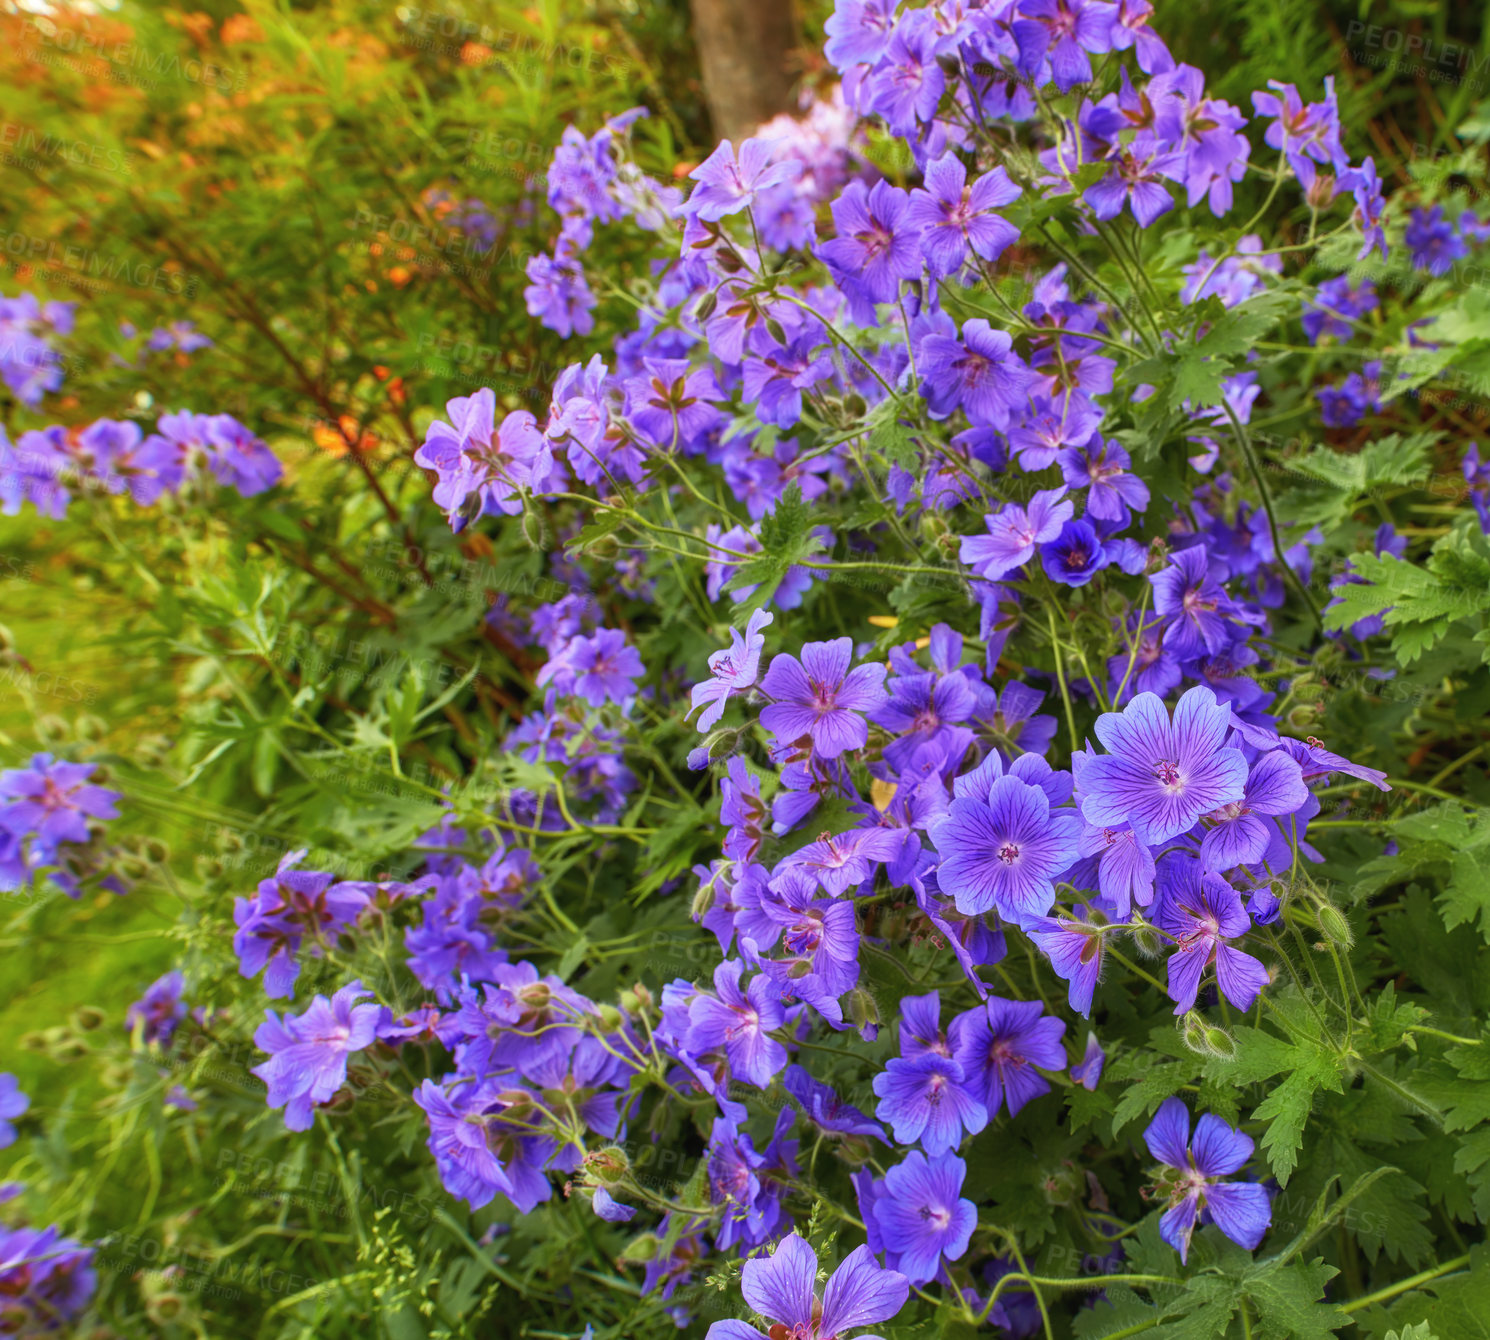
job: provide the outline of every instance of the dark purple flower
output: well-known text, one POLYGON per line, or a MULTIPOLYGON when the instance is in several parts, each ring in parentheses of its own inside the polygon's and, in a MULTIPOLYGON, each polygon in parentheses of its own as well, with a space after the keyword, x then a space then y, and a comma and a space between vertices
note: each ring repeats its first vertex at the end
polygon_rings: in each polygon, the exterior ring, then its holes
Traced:
POLYGON ((1449 273, 1455 263, 1468 255, 1468 246, 1445 216, 1441 205, 1434 205, 1430 210, 1414 209, 1404 233, 1404 240, 1412 253, 1412 262, 1415 268, 1426 270, 1438 278, 1449 273))
POLYGON ((1183 1014, 1194 1006, 1205 969, 1214 964, 1220 991, 1236 1009, 1247 1011, 1270 979, 1262 962, 1227 943, 1246 934, 1252 925, 1236 890, 1218 874, 1202 873, 1189 862, 1186 868, 1161 895, 1155 910, 1155 921, 1176 946, 1168 961, 1168 986, 1170 998, 1176 1002, 1175 1015, 1183 1014))
POLYGON ((1034 1068, 1064 1070, 1067 1061, 1061 1041, 1066 1025, 1062 1020, 1045 1015, 1040 1001, 1018 1002, 991 995, 984 1004, 955 1017, 949 1030, 954 1056, 962 1066, 970 1088, 981 1095, 991 1118, 1005 1105, 1011 1118, 1030 1100, 1049 1092, 1050 1085, 1034 1068))
POLYGON ((882 179, 871 189, 854 179, 832 206, 837 237, 819 246, 819 254, 843 289, 860 291, 870 304, 895 300, 901 281, 919 278, 922 266, 919 228, 907 216, 909 201, 907 192, 882 179))
POLYGON ((157 1043, 164 1048, 169 1047, 176 1028, 186 1016, 186 1006, 182 999, 184 982, 181 971, 171 971, 160 977, 146 989, 142 998, 128 1006, 125 1017, 125 1027, 133 1034, 137 1029, 140 1040, 147 1044, 157 1043))
POLYGON ((1078 587, 1087 584, 1109 561, 1101 541, 1091 523, 1085 519, 1067 521, 1057 536, 1039 547, 1043 571, 1054 581, 1063 585, 1078 587))

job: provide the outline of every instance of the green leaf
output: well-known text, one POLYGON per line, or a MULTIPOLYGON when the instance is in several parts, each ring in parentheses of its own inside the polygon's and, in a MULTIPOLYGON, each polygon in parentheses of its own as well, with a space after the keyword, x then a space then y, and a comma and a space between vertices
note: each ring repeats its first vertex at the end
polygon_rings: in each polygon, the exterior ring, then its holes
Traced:
POLYGON ((1304 1130, 1317 1089, 1324 1088, 1338 1092, 1341 1088, 1340 1063, 1338 1056, 1320 1051, 1311 1053, 1302 1048, 1296 1048, 1297 1059, 1290 1075, 1252 1112, 1253 1119, 1268 1122, 1268 1128, 1261 1141, 1280 1184, 1286 1185, 1296 1166, 1304 1130))

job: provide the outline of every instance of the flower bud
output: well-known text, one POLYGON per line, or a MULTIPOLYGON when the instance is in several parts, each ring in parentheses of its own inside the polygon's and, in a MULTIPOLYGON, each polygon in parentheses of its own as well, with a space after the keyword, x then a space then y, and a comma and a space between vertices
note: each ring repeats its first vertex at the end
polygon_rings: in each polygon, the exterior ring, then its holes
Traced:
POLYGON ((635 1239, 624 1248, 620 1254, 620 1260, 643 1263, 651 1261, 656 1257, 659 1246, 658 1240, 654 1235, 648 1234, 635 1239))
POLYGON ((585 1154, 584 1162, 587 1171, 601 1182, 610 1185, 618 1184, 630 1171, 630 1163, 625 1151, 618 1147, 612 1146, 585 1154))
POLYGON ((861 986, 856 986, 848 992, 848 1012, 851 1020, 862 1036, 871 1041, 877 1033, 881 1018, 875 998, 869 991, 861 986))
POLYGON ((843 406, 846 412, 857 419, 863 417, 867 411, 867 404, 861 395, 856 392, 851 392, 844 397, 843 406))
POLYGON ((624 1022, 624 1018, 620 1010, 613 1005, 605 1003, 598 1006, 598 1015, 601 1025, 607 1033, 614 1032, 620 1029, 624 1022))
POLYGON ((1157 959, 1162 951, 1162 941, 1158 933, 1146 924, 1132 928, 1131 934, 1134 945, 1141 956, 1148 959, 1157 959))
POLYGON ((74 1013, 72 1019, 73 1025, 82 1031, 93 1031, 100 1027, 108 1020, 104 1012, 94 1007, 83 1006, 78 1008, 74 1013))
POLYGON ((1348 949, 1354 945, 1354 937, 1346 917, 1333 905, 1326 903, 1319 906, 1316 913, 1319 926, 1326 939, 1336 946, 1348 949))
POLYGON ((717 292, 710 290, 698 303, 695 308, 695 316, 700 321, 706 321, 716 309, 718 300, 717 292))
POLYGON ((525 542, 533 549, 541 551, 545 547, 546 539, 546 529, 541 516, 534 510, 530 508, 525 510, 522 515, 522 531, 525 542))
POLYGON ((1207 1044, 1207 1026, 1204 1020, 1193 1011, 1186 1014, 1181 1022, 1182 1041, 1188 1050, 1201 1055, 1210 1055, 1210 1050, 1207 1044))
POLYGON ((1204 1039, 1206 1048, 1212 1055, 1225 1060, 1235 1059, 1236 1045, 1234 1039, 1224 1030, 1218 1027, 1212 1026, 1205 1029, 1204 1039))

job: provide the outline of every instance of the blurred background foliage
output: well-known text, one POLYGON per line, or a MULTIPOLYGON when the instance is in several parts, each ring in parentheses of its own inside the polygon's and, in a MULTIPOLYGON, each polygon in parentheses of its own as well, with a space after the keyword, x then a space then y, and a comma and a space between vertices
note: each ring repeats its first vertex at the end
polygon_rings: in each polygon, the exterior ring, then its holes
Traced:
MULTIPOLYGON (((233 896, 266 875, 296 834, 313 834, 322 869, 351 852, 390 862, 437 812, 427 793, 372 794, 333 769, 310 770, 284 746, 278 674, 294 689, 324 666, 351 670, 315 708, 325 722, 473 676, 470 701, 439 709, 455 730, 424 753, 421 776, 438 786, 478 771, 486 743, 510 728, 534 667, 484 616, 496 596, 545 577, 542 555, 514 521, 455 538, 409 458, 444 401, 492 385, 505 407, 543 411, 557 370, 604 347, 602 333, 562 343, 525 312, 524 262, 553 241, 542 175, 566 125, 585 130, 639 102, 653 110, 636 134, 641 165, 663 180, 681 176, 713 146, 684 0, 518 5, 428 0, 436 9, 334 0, 192 9, 133 3, 103 12, 0 13, 0 291, 77 302, 63 389, 40 413, 0 403, 11 434, 48 422, 155 416, 166 408, 235 414, 286 462, 289 487, 208 518, 167 501, 122 519, 84 498, 63 523, 0 517, 0 766, 47 748, 103 763, 129 799, 117 829, 136 853, 142 888, 128 897, 12 899, 0 924, 0 1061, 35 1097, 28 1123, 54 1133, 10 1174, 48 1190, 47 1212, 81 1237, 127 1223, 154 1249, 102 1250, 101 1311, 118 1335, 401 1337, 517 1333, 501 1292, 518 1281, 549 1310, 526 1334, 577 1334, 566 1280, 610 1268, 589 1208, 559 1200, 534 1217, 510 1216, 500 1252, 480 1252, 424 1169, 417 1127, 389 1164, 365 1168, 351 1143, 320 1167, 247 1081, 244 1043, 201 1028, 190 1075, 242 1120, 167 1127, 160 1095, 186 1073, 163 1073, 131 1054, 120 1023, 126 1003, 185 953, 222 960, 233 896), (189 321, 211 347, 144 352, 145 332, 189 321), (184 1274, 140 1270, 189 1242, 184 1274), (189 593, 158 578, 160 564, 194 574, 189 593)), ((1296 0, 1161 0, 1155 21, 1178 56, 1206 69, 1212 93, 1239 104, 1281 73, 1307 92, 1336 79, 1352 154, 1374 153, 1384 178, 1437 191, 1490 139, 1488 5, 1296 0), (1460 78, 1439 82, 1389 67, 1405 40, 1463 46, 1460 78)), ((637 1299, 635 1281, 606 1277, 630 1334, 671 1330, 656 1301, 637 1299)), ((820 85, 824 3, 802 5, 801 86, 820 85)), ((601 293, 596 332, 625 329, 632 296, 623 283, 601 293)), ((617 228, 605 241, 615 267, 644 264, 642 239, 617 228)), ((650 915, 659 934, 692 929, 683 907, 650 915)), ((691 846, 653 852, 657 869, 687 868, 691 846)), ((1379 722, 1382 767, 1400 746, 1379 722)), ((205 1007, 233 1007, 231 976, 205 1007)), ((680 759, 681 736, 657 747, 680 759)))

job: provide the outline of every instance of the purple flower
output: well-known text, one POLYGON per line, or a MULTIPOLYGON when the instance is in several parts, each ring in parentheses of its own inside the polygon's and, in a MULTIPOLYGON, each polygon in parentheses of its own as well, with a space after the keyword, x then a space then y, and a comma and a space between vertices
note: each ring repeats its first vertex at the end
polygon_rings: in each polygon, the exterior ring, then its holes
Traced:
MULTIPOLYGON (((814 1293, 819 1259, 802 1237, 794 1232, 782 1240, 772 1256, 750 1258, 742 1269, 741 1292, 746 1303, 759 1314, 773 1321, 772 1336, 788 1335, 793 1340, 848 1340, 851 1332, 892 1318, 902 1310, 910 1290, 905 1275, 879 1267, 867 1246, 855 1248, 831 1276, 820 1300, 814 1293)), ((761 1332, 741 1321, 731 1319, 712 1323, 706 1340, 767 1340, 761 1332)))
POLYGON ((1197 656, 1203 651, 1214 655, 1226 650, 1233 640, 1234 627, 1230 618, 1236 608, 1222 586, 1206 545, 1198 544, 1171 554, 1171 564, 1149 578, 1154 590, 1154 610, 1166 621, 1165 644, 1169 651, 1180 657, 1197 656))
POLYGON ((744 636, 736 629, 730 628, 731 647, 711 653, 708 662, 711 678, 695 686, 692 691, 692 711, 704 707, 697 721, 698 731, 706 734, 721 718, 726 703, 732 694, 746 691, 756 683, 764 640, 763 629, 774 621, 774 613, 757 609, 750 616, 744 636))
POLYGON ((874 1091, 880 1098, 875 1115, 892 1125, 895 1142, 907 1145, 919 1140, 927 1152, 936 1156, 957 1148, 965 1134, 975 1134, 985 1128, 989 1114, 980 1101, 964 1085, 964 1073, 960 1062, 928 1050, 912 1058, 892 1058, 873 1082, 874 1091))
POLYGON ((1109 561, 1101 541, 1091 523, 1085 519, 1067 521, 1057 537, 1040 546, 1041 563, 1046 575, 1059 584, 1077 587, 1087 584, 1109 561))
POLYGON ((560 693, 577 695, 593 706, 598 707, 609 701, 624 703, 636 694, 635 679, 645 673, 645 667, 637 650, 628 643, 624 631, 601 628, 592 636, 576 636, 552 659, 539 670, 536 683, 541 686, 552 680, 560 693))
POLYGON ((1133 905, 1146 906, 1152 901, 1156 871, 1155 858, 1148 845, 1139 841, 1129 825, 1095 826, 1083 820, 1083 831, 1080 843, 1080 853, 1083 858, 1096 858, 1098 886, 1101 897, 1118 920, 1127 921, 1133 905))
POLYGON ((976 1205, 960 1195, 966 1173, 965 1161, 947 1152, 931 1158, 919 1151, 913 1151, 899 1164, 889 1170, 872 1208, 879 1238, 895 1256, 897 1267, 912 1285, 928 1284, 937 1274, 943 1261, 955 1261, 965 1254, 977 1222, 976 1205))
POLYGON ((710 367, 691 367, 686 359, 650 358, 645 360, 643 373, 627 379, 627 418, 637 432, 659 448, 670 449, 675 442, 687 447, 702 438, 721 422, 722 414, 715 406, 724 398, 710 367))
POLYGON ((54 1225, 42 1230, 25 1227, 10 1229, 0 1226, 0 1297, 4 1298, 3 1324, 8 1335, 29 1337, 61 1331, 78 1333, 84 1328, 73 1325, 90 1301, 96 1287, 96 1272, 93 1266, 94 1249, 62 1236, 54 1225))
POLYGON ((523 509, 521 491, 544 479, 554 467, 548 440, 538 429, 532 412, 514 411, 506 416, 498 430, 495 423, 495 392, 485 387, 472 396, 454 398, 445 405, 450 423, 437 419, 431 423, 424 443, 415 454, 415 463, 437 472, 438 480, 431 496, 457 528, 481 513, 520 514, 523 509))
POLYGON ((50 753, 36 753, 25 768, 0 771, 0 812, 0 827, 18 837, 33 836, 48 855, 54 854, 59 842, 84 843, 89 840, 88 818, 111 820, 118 817, 114 803, 120 799, 120 793, 87 783, 95 770, 94 765, 55 760, 50 753))
POLYGON ((164 1048, 169 1047, 176 1028, 186 1015, 186 1006, 182 1000, 183 978, 181 971, 171 971, 160 977, 147 988, 142 998, 128 1006, 125 1017, 125 1027, 133 1034, 138 1028, 140 1040, 147 1044, 157 1043, 164 1048))
POLYGON ((1202 873, 1191 864, 1161 896, 1154 920, 1176 945, 1168 961, 1167 981, 1170 998, 1176 1002, 1175 1015, 1182 1014, 1194 1006, 1203 972, 1214 963, 1220 991, 1235 1008, 1246 1012, 1271 978, 1262 962, 1227 943, 1246 934, 1252 925, 1236 890, 1219 874, 1202 873))
POLYGON ((837 0, 834 11, 825 24, 826 41, 825 52, 827 60, 842 73, 857 64, 873 65, 881 58, 888 44, 899 0, 837 0))
POLYGON ((758 193, 796 179, 801 174, 802 163, 790 159, 771 165, 773 147, 770 141, 753 137, 740 145, 738 160, 731 140, 723 140, 709 157, 688 175, 699 184, 683 207, 686 212, 706 221, 715 222, 750 207, 758 193))
POLYGON ((980 536, 962 536, 959 556, 981 576, 995 581, 1025 564, 1034 556, 1037 546, 1053 540, 1060 534, 1062 526, 1073 517, 1074 505, 1064 497, 1067 491, 1064 485, 1055 489, 1036 492, 1027 508, 1011 503, 997 513, 984 516, 988 534, 980 536))
POLYGON ((1019 48, 1019 67, 1026 75, 1037 76, 1044 60, 1049 59, 1051 72, 1059 90, 1064 94, 1077 84, 1092 81, 1092 71, 1087 52, 1100 53, 1112 50, 1113 5, 1097 0, 1023 0, 1016 11, 1021 16, 1012 22, 1012 31, 1019 48))
POLYGON ((415 1103, 425 1112, 429 1127, 428 1147, 446 1190, 476 1209, 486 1206, 499 1192, 511 1196, 515 1189, 512 1179, 491 1147, 488 1124, 473 1092, 478 1086, 467 1084, 451 1091, 459 1096, 463 1106, 457 1107, 445 1090, 431 1079, 425 1079, 413 1095, 415 1103))
POLYGON ((984 797, 962 793, 951 801, 946 816, 931 823, 929 833, 942 859, 936 874, 942 892, 953 897, 960 912, 979 915, 994 908, 1007 919, 1019 922, 1045 914, 1055 897, 1054 882, 1076 860, 1080 827, 1073 812, 1052 813, 1049 796, 1038 786, 1014 776, 1003 776, 992 782, 984 797))
POLYGON ((1131 457, 1116 441, 1093 437, 1083 446, 1065 448, 1057 457, 1067 486, 1073 489, 1087 487, 1086 507, 1088 516, 1126 527, 1130 507, 1139 512, 1147 510, 1150 494, 1147 484, 1131 471, 1131 457))
POLYGON ((1382 221, 1385 205, 1373 158, 1367 157, 1359 168, 1353 168, 1341 174, 1337 183, 1339 190, 1352 192, 1355 202, 1354 220, 1362 229, 1363 243, 1357 259, 1363 261, 1373 248, 1378 248, 1383 259, 1389 254, 1382 221))
POLYGON ((16 1132, 12 1123, 29 1109, 30 1102, 28 1095, 21 1091, 16 1076, 9 1073, 0 1073, 0 1149, 7 1148, 16 1141, 16 1132))
POLYGON ((801 1065, 794 1064, 788 1067, 783 1077, 784 1087, 800 1105, 804 1116, 821 1130, 831 1135, 864 1135, 886 1140, 883 1128, 856 1108, 840 1099, 831 1086, 816 1079, 801 1065))
POLYGON ((927 166, 923 186, 912 191, 908 219, 923 229, 922 246, 930 271, 939 277, 954 274, 967 260, 970 253, 992 263, 1019 236, 1016 228, 993 211, 1018 199, 1022 189, 1010 181, 1002 165, 968 185, 966 167, 955 153, 948 152, 927 166))
POLYGON ((819 253, 842 289, 860 293, 870 304, 895 300, 901 281, 919 278, 921 271, 920 229, 907 217, 909 198, 907 192, 881 179, 870 190, 856 178, 831 205, 837 236, 819 247, 819 253))
POLYGON ((992 1117, 1005 1105, 1011 1118, 1030 1100, 1049 1092, 1050 1085, 1034 1068, 1063 1069, 1067 1061, 1061 1041, 1066 1028, 1064 1021, 1046 1015, 1040 1001, 1021 1002, 990 996, 987 1002, 953 1019, 949 1034, 955 1058, 962 1066, 970 1088, 983 1096, 985 1108, 992 1117))
POLYGON ((1173 200, 1163 181, 1181 179, 1184 156, 1177 153, 1160 152, 1155 146, 1143 152, 1136 141, 1134 145, 1120 151, 1106 175, 1087 189, 1082 198, 1092 209, 1097 218, 1105 221, 1116 218, 1127 204, 1140 226, 1146 228, 1173 207, 1173 200))
POLYGON ((1412 253, 1412 263, 1415 268, 1426 270, 1438 278, 1449 273, 1455 263, 1468 255, 1468 246, 1445 216, 1441 205, 1434 205, 1430 210, 1414 209, 1409 223, 1404 232, 1404 240, 1412 253))
POLYGON ((592 1196, 592 1208, 597 1216, 606 1222, 621 1223, 630 1221, 636 1213, 635 1209, 616 1201, 609 1191, 602 1187, 595 1187, 592 1196))
POLYGON ((915 134, 918 123, 932 123, 946 85, 946 78, 937 60, 938 33, 935 18, 925 10, 912 10, 902 14, 896 23, 883 56, 865 81, 862 96, 868 107, 883 116, 894 134, 908 137, 915 134))
POLYGON ((285 1109, 286 1128, 295 1131, 307 1130, 313 1122, 313 1107, 328 1102, 346 1081, 348 1055, 373 1043, 382 1005, 356 1003, 361 997, 372 994, 356 980, 338 990, 330 1001, 318 994, 301 1016, 286 1014, 282 1022, 272 1009, 253 1035, 256 1046, 271 1058, 251 1071, 268 1085, 268 1107, 285 1109))
POLYGON ((1089 1091, 1094 1091, 1099 1083, 1106 1059, 1106 1054, 1094 1032, 1089 1032, 1083 1059, 1070 1067, 1070 1077, 1089 1091))
POLYGON ((1263 860, 1278 827, 1260 816, 1275 817, 1296 812, 1309 802, 1310 796, 1299 763, 1281 749, 1264 753, 1252 764, 1241 799, 1224 805, 1203 818, 1207 829, 1200 851, 1202 869, 1218 873, 1240 865, 1251 865, 1263 860))
POLYGON ((784 858, 778 869, 781 874, 793 869, 819 883, 827 894, 836 897, 871 878, 879 863, 898 857, 903 839, 899 833, 883 827, 858 828, 836 836, 827 833, 784 858))
POLYGON ((734 1075, 761 1088, 769 1087, 773 1076, 782 1069, 788 1059, 785 1047, 768 1034, 781 1026, 785 1017, 777 988, 764 975, 757 975, 743 992, 739 983, 746 966, 739 960, 725 960, 714 969, 715 996, 701 992, 691 1006, 686 1045, 693 1052, 724 1051, 734 1075))
POLYGON ((1025 933, 1045 952, 1056 972, 1069 983, 1068 1001, 1071 1008, 1085 1017, 1089 1016, 1093 994, 1102 970, 1104 923, 1062 915, 1037 919, 1024 926, 1025 933))
POLYGON ((948 334, 934 333, 923 338, 918 349, 918 366, 923 378, 921 388, 933 417, 944 418, 961 407, 972 424, 1006 430, 1012 414, 1025 404, 1034 374, 1012 350, 1012 339, 1006 332, 992 328, 986 319, 975 318, 965 322, 960 339, 948 334))
POLYGON ((586 335, 594 329, 593 309, 598 302, 589 288, 583 265, 562 241, 552 258, 543 254, 533 256, 527 261, 526 274, 531 283, 523 292, 529 314, 539 318, 543 325, 565 338, 575 334, 586 335))
POLYGON ((1096 736, 1110 752, 1104 756, 1077 750, 1073 760, 1082 816, 1092 825, 1113 826, 1128 822, 1140 843, 1157 846, 1189 830, 1202 815, 1243 798, 1248 765, 1240 750, 1222 746, 1231 720, 1230 707, 1218 703, 1211 689, 1200 685, 1187 691, 1175 707, 1173 720, 1160 698, 1150 693, 1140 693, 1119 713, 1104 713, 1095 724, 1096 736))
POLYGON ((1375 285, 1367 278, 1354 288, 1347 273, 1320 284, 1313 302, 1306 307, 1301 319, 1304 331, 1311 344, 1317 344, 1322 335, 1330 335, 1342 341, 1350 339, 1355 332, 1352 324, 1379 306, 1375 285))
POLYGON ((775 736, 780 747, 808 737, 815 753, 824 759, 836 758, 845 751, 864 747, 869 729, 862 713, 873 711, 886 701, 884 665, 871 663, 849 670, 853 641, 847 636, 835 640, 804 644, 800 659, 785 652, 774 657, 759 687, 773 702, 761 711, 760 723, 775 736))
POLYGON ((1252 1139, 1211 1114, 1202 1115, 1190 1137, 1190 1113, 1180 1098, 1168 1098, 1161 1106, 1143 1136, 1152 1155, 1174 1173, 1162 1179, 1157 1189, 1168 1194, 1169 1207, 1160 1219, 1160 1234, 1186 1261, 1193 1230, 1203 1212, 1227 1238, 1250 1251, 1258 1246, 1271 1222, 1271 1203, 1265 1187, 1257 1183, 1222 1182, 1250 1159, 1254 1146, 1252 1139))

